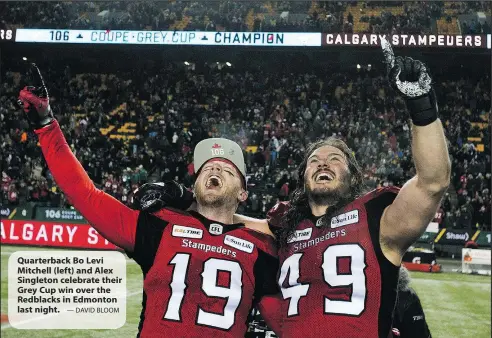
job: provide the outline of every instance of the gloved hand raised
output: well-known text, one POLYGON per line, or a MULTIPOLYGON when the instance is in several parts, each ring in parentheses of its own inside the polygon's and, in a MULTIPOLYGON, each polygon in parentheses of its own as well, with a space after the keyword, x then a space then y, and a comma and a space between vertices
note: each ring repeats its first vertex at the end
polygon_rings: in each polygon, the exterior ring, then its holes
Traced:
POLYGON ((24 87, 19 93, 18 102, 26 114, 30 124, 31 128, 36 129, 42 128, 52 123, 54 119, 49 102, 49 97, 48 92, 44 83, 44 80, 37 66, 33 63, 30 63, 28 71, 28 79, 27 81, 29 85, 24 87))
POLYGON ((393 88, 399 92, 405 99, 413 123, 418 126, 425 126, 437 120, 438 116, 438 108, 434 91, 431 85, 432 81, 429 75, 426 67, 421 61, 415 60, 409 57, 395 57, 390 43, 384 37, 380 40, 387 67, 389 81, 393 88))
POLYGON ((187 210, 194 201, 193 193, 174 181, 169 181, 165 182, 147 183, 137 189, 134 193, 131 203, 133 209, 144 211, 151 213, 158 211, 165 207, 170 207, 181 210, 187 210))

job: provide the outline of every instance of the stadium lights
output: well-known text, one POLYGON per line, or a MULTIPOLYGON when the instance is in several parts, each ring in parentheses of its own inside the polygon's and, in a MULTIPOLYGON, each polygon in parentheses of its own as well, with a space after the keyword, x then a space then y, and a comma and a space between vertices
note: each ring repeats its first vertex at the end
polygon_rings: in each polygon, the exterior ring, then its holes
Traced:
POLYGON ((361 68, 360 64, 357 64, 357 69, 360 69, 361 68))
POLYGON ((232 66, 230 62, 226 62, 226 64, 229 68, 230 67, 232 66))
POLYGON ((27 61, 27 58, 25 57, 21 58, 24 60, 22 61, 27 61))
POLYGON ((189 62, 185 61, 184 64, 187 66, 189 66, 189 62))

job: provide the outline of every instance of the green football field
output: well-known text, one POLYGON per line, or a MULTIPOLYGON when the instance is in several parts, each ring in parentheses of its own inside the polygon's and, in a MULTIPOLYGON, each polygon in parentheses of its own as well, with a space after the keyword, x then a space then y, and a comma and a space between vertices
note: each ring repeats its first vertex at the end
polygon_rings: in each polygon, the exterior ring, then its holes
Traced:
MULTIPOLYGON (((431 274, 427 273, 412 273, 412 285, 420 296, 433 337, 444 338, 456 338, 460 337, 491 338, 491 277, 465 275, 454 273, 431 274)), ((7 322, 2 322, 1 336, 6 338, 23 337, 35 338, 76 337, 135 337, 137 332, 141 303, 142 275, 139 267, 132 260, 127 260, 127 320, 125 325, 117 330, 20 330, 12 328, 7 322)), ((1 289, 2 295, 1 309, 2 317, 7 314, 8 306, 8 291, 7 280, 8 260, 11 253, 16 251, 33 250, 42 250, 34 248, 6 246, 1 246, 1 289)))

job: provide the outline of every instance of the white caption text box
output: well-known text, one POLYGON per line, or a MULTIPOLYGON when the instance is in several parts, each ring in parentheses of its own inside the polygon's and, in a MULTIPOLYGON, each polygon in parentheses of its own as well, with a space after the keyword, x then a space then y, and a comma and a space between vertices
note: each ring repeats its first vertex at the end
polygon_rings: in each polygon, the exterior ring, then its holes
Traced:
POLYGON ((8 266, 8 315, 10 326, 19 329, 118 329, 126 323, 126 260, 122 252, 112 251, 19 251, 10 255, 8 266))

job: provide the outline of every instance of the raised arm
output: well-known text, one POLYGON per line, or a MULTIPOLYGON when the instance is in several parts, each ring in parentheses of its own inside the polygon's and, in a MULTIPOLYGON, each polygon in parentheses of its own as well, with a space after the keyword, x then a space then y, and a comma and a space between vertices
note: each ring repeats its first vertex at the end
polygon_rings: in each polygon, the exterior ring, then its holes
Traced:
POLYGON ((20 91, 18 101, 25 113, 31 127, 38 136, 41 147, 49 168, 56 182, 76 209, 88 220, 90 224, 110 242, 128 251, 133 252, 139 211, 135 211, 127 207, 109 195, 97 189, 71 151, 63 135, 58 123, 54 118, 49 103, 49 96, 41 72, 35 64, 31 63, 26 74, 26 82, 30 84, 20 91))
POLYGON ((405 97, 412 122, 412 153, 417 175, 409 180, 402 188, 392 204, 387 207, 382 216, 380 226, 380 243, 386 257, 395 264, 399 265, 403 255, 410 245, 419 238, 433 218, 450 183, 451 166, 443 126, 437 115, 438 111, 437 104, 431 85, 431 80, 424 65, 419 61, 408 58, 398 58, 391 60, 391 46, 385 55, 389 63, 391 63, 390 80, 398 91, 405 97))
POLYGON ((449 185, 450 173, 450 161, 441 121, 437 120, 429 125, 421 127, 413 125, 412 132, 412 151, 417 174, 404 185, 392 204, 386 208, 381 221, 381 239, 384 244, 397 251, 402 256, 410 245, 418 239, 432 220, 449 185))
POLYGON ((41 129, 36 130, 43 154, 56 183, 65 194, 70 202, 104 238, 116 245, 128 251, 133 251, 137 223, 139 212, 129 208, 111 196, 96 188, 82 166, 72 153, 64 137, 56 120, 41 129))

